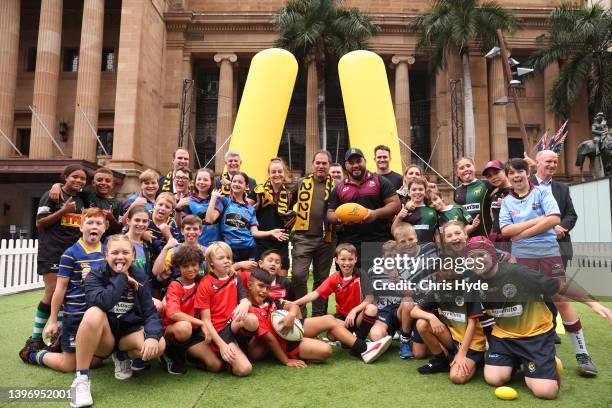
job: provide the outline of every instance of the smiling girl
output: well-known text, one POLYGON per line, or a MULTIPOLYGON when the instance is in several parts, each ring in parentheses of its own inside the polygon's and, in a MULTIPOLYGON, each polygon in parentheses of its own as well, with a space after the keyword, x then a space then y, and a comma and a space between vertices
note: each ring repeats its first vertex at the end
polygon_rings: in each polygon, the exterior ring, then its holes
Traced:
MULTIPOLYGON (((290 181, 290 177, 288 168, 285 162, 280 158, 272 158, 268 166, 268 171, 269 179, 263 184, 257 185, 249 197, 255 204, 257 220, 259 221, 259 225, 263 230, 286 229, 290 229, 295 219, 292 211, 294 195, 287 189, 287 185, 290 181)), ((286 276, 289 268, 289 264, 288 241, 279 241, 274 238, 266 238, 257 240, 257 255, 258 259, 266 250, 276 250, 281 254, 282 264, 282 269, 278 272, 282 276, 286 276)))
POLYGON ((459 159, 455 164, 455 171, 461 183, 454 192, 454 201, 458 204, 463 206, 474 220, 478 215, 481 220, 480 224, 470 233, 470 236, 486 236, 485 223, 489 225, 488 221, 488 216, 483 219, 483 210, 485 201, 489 187, 488 183, 476 178, 476 171, 473 159, 464 157, 459 159))
POLYGON ((405 222, 410 223, 416 231, 417 237, 419 243, 434 242, 436 233, 438 235, 437 211, 427 206, 429 203, 429 197, 427 192, 428 182, 423 178, 419 178, 409 182, 408 186, 409 190, 411 208, 414 207, 413 211, 404 206, 400 212, 395 217, 391 230, 393 231, 400 223, 405 222))
POLYGON ((280 228, 260 232, 255 214, 255 208, 248 204, 246 196, 248 177, 245 173, 238 173, 231 178, 231 196, 223 196, 220 190, 214 190, 211 199, 206 215, 206 221, 211 224, 220 219, 220 230, 222 238, 232 249, 234 261, 243 261, 250 260, 254 262, 257 258, 256 239, 271 238, 281 241, 285 241, 290 237, 280 228))
MULTIPOLYGON (((48 191, 43 195, 39 202, 36 218, 36 225, 38 230, 39 238, 37 265, 37 273, 43 276, 44 286, 44 291, 42 299, 37 307, 32 334, 28 339, 20 352, 39 350, 46 346, 42 337, 42 333, 51 311, 51 300, 56 284, 60 258, 66 249, 72 245, 79 239, 81 214, 84 204, 78 193, 85 186, 87 175, 85 170, 82 166, 74 164, 66 167, 62 174, 64 183, 61 189, 61 195, 58 202, 51 200, 48 191)), ((58 317, 58 324, 62 318, 58 317)))
POLYGON ((210 204, 211 194, 213 190, 214 177, 214 173, 211 169, 203 168, 197 171, 195 182, 195 187, 196 193, 189 196, 188 199, 181 199, 175 208, 183 217, 187 215, 194 215, 203 220, 201 233, 198 239, 199 243, 204 246, 208 246, 212 242, 220 240, 219 223, 210 223, 205 222, 206 214, 210 204))

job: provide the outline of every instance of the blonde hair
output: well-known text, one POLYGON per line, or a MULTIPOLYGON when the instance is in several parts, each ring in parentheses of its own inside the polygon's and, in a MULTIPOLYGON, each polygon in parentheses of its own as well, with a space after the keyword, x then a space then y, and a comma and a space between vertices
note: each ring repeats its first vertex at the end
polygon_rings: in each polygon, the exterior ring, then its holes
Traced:
MULTIPOLYGON (((405 222, 401 222, 392 230, 392 234, 395 239, 397 239, 398 235, 416 234, 416 231, 412 224, 405 222)), ((389 242, 393 242, 395 241, 391 241, 389 242)))
POLYGON ((158 181, 160 177, 158 173, 154 170, 152 169, 148 169, 144 171, 139 175, 139 180, 141 183, 146 181, 150 181, 155 180, 153 181, 158 181))
POLYGON ((125 241, 129 243, 132 248, 133 253, 135 253, 135 248, 134 248, 132 243, 127 234, 115 234, 110 236, 109 236, 106 241, 105 251, 104 251, 106 256, 107 255, 112 242, 121 241, 125 241))
POLYGON ((459 227, 465 234, 465 226, 463 222, 458 220, 449 220, 441 226, 441 237, 443 240, 446 229, 447 228, 452 226, 456 226, 459 227))
POLYGON ((219 250, 223 251, 227 257, 228 256, 233 262, 233 256, 231 248, 227 243, 220 241, 215 241, 210 244, 207 248, 204 254, 205 259, 207 263, 208 272, 212 272, 212 258, 215 253, 219 250))
POLYGON ((159 202, 160 200, 164 200, 168 202, 174 210, 176 206, 176 200, 173 194, 169 192, 163 192, 156 198, 155 203, 159 202))
POLYGON ((468 157, 460 157, 455 163, 454 167, 457 169, 460 162, 464 160, 468 161, 469 162, 474 166, 475 166, 475 161, 468 157))

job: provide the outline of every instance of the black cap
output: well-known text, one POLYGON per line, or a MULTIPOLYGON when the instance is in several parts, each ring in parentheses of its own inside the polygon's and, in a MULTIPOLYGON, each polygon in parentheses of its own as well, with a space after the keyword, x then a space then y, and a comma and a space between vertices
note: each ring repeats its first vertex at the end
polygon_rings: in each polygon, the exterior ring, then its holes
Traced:
POLYGON ((352 148, 348 150, 347 150, 345 154, 345 161, 347 161, 353 156, 359 156, 363 158, 365 158, 365 157, 361 149, 356 148, 352 148))

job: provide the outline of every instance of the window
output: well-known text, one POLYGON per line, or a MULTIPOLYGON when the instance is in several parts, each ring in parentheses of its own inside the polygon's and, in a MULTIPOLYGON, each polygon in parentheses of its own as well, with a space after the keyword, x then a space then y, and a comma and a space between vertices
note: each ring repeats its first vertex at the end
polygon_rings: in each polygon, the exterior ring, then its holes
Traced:
POLYGON ((78 61, 79 57, 78 53, 78 49, 74 48, 67 48, 64 50, 63 65, 63 72, 78 72, 78 61))
POLYGON ((35 72, 36 66, 37 53, 37 49, 34 47, 32 47, 28 49, 27 53, 26 68, 26 72, 35 72))
MULTIPOLYGON (((112 155, 113 140, 114 130, 112 129, 98 129, 98 135, 102 144, 106 150, 109 155, 112 155)), ((102 155, 106 155, 98 143, 97 145, 97 150, 96 154, 99 156, 102 155)))
POLYGON ((523 153, 524 151, 523 142, 521 138, 509 138, 508 141, 508 157, 511 158, 523 158, 524 154, 523 153))
POLYGON ((31 129, 29 128, 22 128, 17 130, 16 147, 20 150, 23 155, 28 156, 30 147, 31 129))
POLYGON ((114 69, 115 63, 115 53, 114 49, 110 48, 104 48, 102 54, 102 64, 101 71, 104 72, 113 72, 116 70, 114 69))

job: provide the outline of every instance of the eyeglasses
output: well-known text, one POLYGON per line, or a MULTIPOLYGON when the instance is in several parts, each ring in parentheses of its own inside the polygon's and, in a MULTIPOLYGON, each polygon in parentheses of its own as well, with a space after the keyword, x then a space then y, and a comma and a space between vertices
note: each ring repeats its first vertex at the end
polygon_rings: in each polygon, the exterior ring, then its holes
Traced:
POLYGON ((179 180, 186 181, 191 179, 189 177, 181 176, 177 176, 176 175, 175 180, 179 180))

